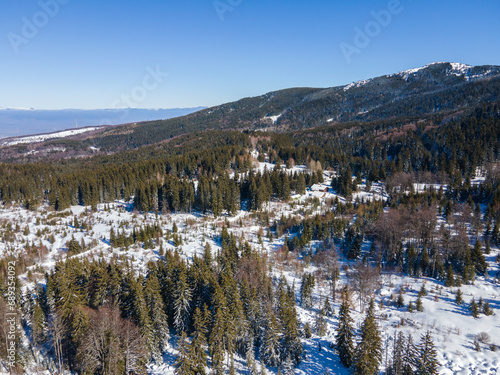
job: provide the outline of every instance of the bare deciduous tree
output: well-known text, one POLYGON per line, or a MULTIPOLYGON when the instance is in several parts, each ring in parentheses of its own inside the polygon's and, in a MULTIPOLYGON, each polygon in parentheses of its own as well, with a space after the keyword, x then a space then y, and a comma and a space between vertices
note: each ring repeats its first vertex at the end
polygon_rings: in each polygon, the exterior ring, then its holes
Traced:
POLYGON ((355 266, 353 270, 348 273, 349 278, 351 286, 358 294, 360 306, 360 310, 364 312, 364 305, 368 297, 372 295, 380 286, 381 281, 380 278, 380 269, 371 266, 362 262, 358 262, 355 266))
POLYGON ((78 357, 82 371, 88 373, 117 374, 125 369, 125 373, 129 373, 140 374, 145 373, 144 369, 144 365, 147 360, 147 355, 144 348, 144 343, 138 329, 134 324, 127 320, 122 319, 118 308, 101 307, 98 311, 92 313, 92 317, 90 325, 87 332, 84 337, 78 350, 78 357))
POLYGON ((65 335, 66 327, 63 320, 58 311, 51 314, 49 322, 49 331, 52 343, 56 358, 58 372, 61 373, 62 369, 62 360, 63 356, 62 349, 62 341, 65 335))

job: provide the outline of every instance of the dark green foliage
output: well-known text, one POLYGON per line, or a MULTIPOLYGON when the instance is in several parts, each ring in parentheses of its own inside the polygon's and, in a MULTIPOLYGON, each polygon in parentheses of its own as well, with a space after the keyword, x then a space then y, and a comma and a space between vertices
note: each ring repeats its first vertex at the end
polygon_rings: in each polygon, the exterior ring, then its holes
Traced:
POLYGON ((424 311, 422 302, 421 297, 418 297, 416 303, 416 307, 417 311, 422 312, 424 311))
POLYGON ((311 326, 309 322, 306 322, 304 326, 304 334, 305 338, 311 338, 312 336, 312 331, 311 326))
POLYGON ((301 306, 307 309, 311 309, 313 304, 313 300, 312 293, 315 286, 315 280, 314 275, 308 273, 304 273, 302 280, 300 292, 301 306))
POLYGON ((403 295, 403 291, 402 288, 399 294, 398 293, 398 298, 396 302, 396 306, 397 308, 401 308, 405 306, 405 304, 403 295))
POLYGON ((471 261, 475 268, 476 272, 476 273, 483 274, 486 272, 487 266, 485 258, 483 252, 481 248, 481 242, 477 239, 476 242, 471 252, 471 261))
POLYGON ((437 356, 437 352, 434 346, 431 335, 428 330, 424 335, 422 335, 420 343, 418 347, 418 351, 419 355, 417 362, 417 369, 416 374, 421 375, 437 375, 438 373, 437 369, 438 365, 437 356))
POLYGON ((278 323, 273 312, 269 308, 268 310, 266 320, 266 324, 264 332, 260 349, 260 357, 264 364, 273 367, 278 365, 280 362, 281 353, 280 355, 279 330, 278 323))
POLYGON ((341 298, 342 303, 339 312, 339 324, 336 335, 336 348, 343 366, 347 368, 350 368, 353 362, 354 352, 354 335, 353 320, 350 315, 349 297, 347 288, 343 288, 341 298))
POLYGON ((474 298, 473 298, 469 306, 469 310, 470 310, 472 316, 477 319, 479 316, 480 310, 474 298))
POLYGON ((462 305, 464 302, 462 293, 460 289, 458 289, 456 295, 455 301, 458 305, 462 305))
POLYGON ((413 303, 411 300, 408 306, 408 312, 412 313, 414 312, 414 308, 413 303))
POLYGON ((191 359, 189 355, 189 344, 185 332, 182 332, 178 341, 178 353, 176 357, 175 366, 175 375, 194 375, 191 369, 192 365, 191 359))
POLYGON ((493 311, 490 306, 488 301, 486 301, 483 306, 482 312, 487 316, 493 315, 493 311))
POLYGON ((445 285, 446 287, 450 287, 455 286, 455 278, 452 266, 449 264, 446 278, 445 285))
POLYGON ((374 311, 374 303, 372 299, 361 329, 361 336, 354 353, 352 368, 352 373, 356 375, 377 375, 382 359, 382 342, 374 311))

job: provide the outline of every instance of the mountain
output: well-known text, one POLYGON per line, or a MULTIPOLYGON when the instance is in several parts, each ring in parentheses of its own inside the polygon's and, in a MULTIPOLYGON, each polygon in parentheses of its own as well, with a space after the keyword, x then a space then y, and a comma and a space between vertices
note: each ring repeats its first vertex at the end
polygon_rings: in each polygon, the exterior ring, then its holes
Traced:
POLYGON ((150 120, 169 119, 175 117, 183 116, 205 108, 203 107, 198 107, 196 108, 156 109, 134 109, 130 108, 118 109, 99 109, 83 110, 75 109, 53 110, 45 110, 6 108, 0 109, 0 138, 12 137, 44 133, 73 128, 77 125, 81 127, 105 125, 117 125, 141 121, 150 120))
MULTIPOLYGON (((162 142, 184 134, 215 129, 282 131, 296 130, 352 122, 365 122, 385 120, 396 121, 440 115, 453 114, 472 109, 485 103, 497 103, 500 99, 500 66, 487 65, 483 66, 469 66, 462 63, 433 63, 422 67, 331 88, 294 88, 271 92, 261 96, 248 98, 195 112, 182 117, 164 120, 136 123, 110 128, 105 128, 88 136, 79 136, 75 139, 51 140, 50 145, 64 148, 80 156, 98 151, 110 153, 162 142)), ((33 154, 33 148, 44 148, 44 144, 40 146, 32 145, 15 146, 19 149, 9 152, 3 151, 3 155, 9 155, 10 160, 16 154, 25 155, 29 153, 33 154)))

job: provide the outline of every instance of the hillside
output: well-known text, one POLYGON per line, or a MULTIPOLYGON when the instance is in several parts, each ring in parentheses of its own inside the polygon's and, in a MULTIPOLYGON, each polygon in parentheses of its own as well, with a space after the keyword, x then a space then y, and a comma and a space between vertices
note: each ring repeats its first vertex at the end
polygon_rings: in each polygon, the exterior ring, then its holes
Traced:
POLYGON ((48 374, 204 374, 363 375, 366 366, 371 374, 404 375, 446 375, 491 375, 499 373, 500 297, 500 103, 497 96, 499 67, 471 67, 459 64, 441 63, 331 89, 290 89, 205 110, 176 119, 99 128, 92 127, 2 140, 0 173, 0 315, 10 317, 0 335, 0 373, 48 374))
POLYGON ((436 115, 452 114, 477 107, 485 103, 497 103, 500 99, 500 66, 473 66, 451 63, 435 63, 423 67, 358 82, 343 86, 324 89, 314 88, 296 88, 272 92, 258 97, 248 98, 207 109, 182 117, 167 120, 137 123, 121 126, 75 141, 70 138, 30 147, 14 147, 8 150, 3 149, 1 160, 33 160, 37 158, 33 153, 44 155, 43 147, 57 147, 68 151, 68 155, 91 155, 98 149, 102 154, 132 149, 165 141, 187 133, 211 130, 264 130, 278 132, 310 128, 332 124, 356 122, 362 123, 383 120, 400 121, 406 118, 425 118, 436 115))

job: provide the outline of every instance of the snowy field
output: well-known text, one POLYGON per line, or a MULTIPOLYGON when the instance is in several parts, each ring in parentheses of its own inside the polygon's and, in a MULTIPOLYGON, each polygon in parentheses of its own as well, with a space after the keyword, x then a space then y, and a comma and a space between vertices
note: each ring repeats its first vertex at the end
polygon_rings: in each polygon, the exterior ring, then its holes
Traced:
MULTIPOLYGON (((44 206, 34 212, 15 205, 8 208, 0 206, 0 230, 4 237, 0 244, 0 255, 23 254, 27 242, 45 246, 48 252, 35 257, 34 265, 30 266, 31 276, 26 273, 20 276, 25 290, 45 281, 42 273, 54 267, 56 261, 67 257, 67 242, 73 238, 79 242, 84 240, 87 250, 75 256, 95 259, 116 257, 131 260, 138 271, 144 270, 147 261, 160 259, 159 244, 153 249, 146 250, 136 244, 126 249, 112 249, 110 245, 110 232, 130 234, 133 229, 146 225, 159 224, 164 232, 171 231, 175 222, 183 242, 178 248, 181 255, 189 259, 202 253, 204 244, 209 242, 214 253, 219 249, 217 239, 224 221, 229 222, 229 231, 248 240, 253 247, 269 254, 271 261, 284 242, 284 235, 270 242, 266 236, 258 237, 260 226, 248 212, 241 211, 233 217, 214 218, 195 213, 191 214, 145 215, 133 210, 128 202, 117 202, 98 206, 97 212, 92 212, 89 207, 74 206, 64 212, 57 213, 44 206), (79 227, 74 226, 76 218, 79 227)), ((476 374, 492 375, 500 373, 500 286, 493 277, 500 270, 495 260, 498 250, 495 246, 487 257, 490 276, 477 278, 475 284, 462 286, 464 305, 455 304, 456 288, 445 288, 442 282, 425 278, 414 278, 398 275, 382 275, 382 286, 374 293, 384 346, 383 371, 390 354, 395 333, 399 331, 412 335, 416 343, 421 335, 430 330, 438 352, 439 374, 471 375, 476 374), (407 307, 396 308, 393 302, 403 287, 406 307, 410 301, 415 304, 418 293, 424 283, 429 295, 423 297, 423 312, 408 312, 407 307), (491 316, 482 315, 477 319, 473 318, 468 310, 468 305, 472 298, 488 301, 495 314, 491 316), (490 339, 480 343, 480 352, 474 344, 478 334, 490 339)), ((348 374, 331 345, 334 341, 339 305, 339 300, 331 303, 335 314, 327 319, 327 334, 321 337, 302 338, 306 357, 295 370, 295 374, 348 374)), ((330 186, 329 174, 325 182, 301 195, 297 195, 288 203, 271 202, 264 207, 276 218, 307 211, 311 216, 326 209, 322 203, 337 196, 330 186), (313 204, 315 197, 320 201, 319 206, 313 204), (299 203, 302 210, 296 210, 299 203)), ((322 307, 328 291, 327 284, 317 283, 314 292, 314 307, 310 311, 297 306, 300 322, 314 324, 317 311, 322 307)), ((283 275, 295 289, 298 297, 302 273, 288 266, 281 266, 276 262, 271 262, 273 275, 277 279, 283 275)), ((164 363, 153 365, 148 369, 151 374, 174 374, 173 364, 176 354, 174 337, 164 355, 164 363)), ((352 198, 361 200, 386 199, 382 184, 373 184, 370 191, 359 190, 352 198)), ((364 318, 357 296, 352 295, 352 315, 358 330, 364 318)), ((340 259, 341 274, 337 289, 348 283, 347 272, 353 264, 340 259)), ((250 374, 243 358, 235 357, 237 373, 250 374)), ((164 249, 175 249, 172 241, 166 241, 165 236, 160 241, 164 249)), ((260 162, 259 169, 264 170, 275 166, 260 162)), ((304 271, 313 272, 317 269, 312 263, 304 271)), ((295 167, 288 172, 303 170, 303 167, 295 167)), ((270 368, 268 372, 277 374, 277 368, 270 368)), ((365 243, 362 248, 369 248, 370 243, 365 243)))

